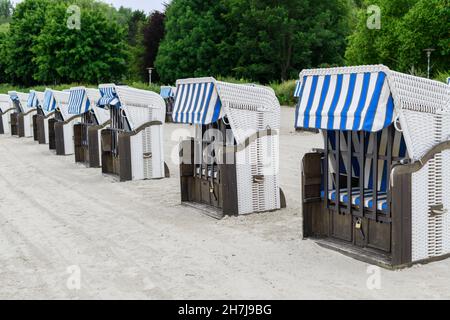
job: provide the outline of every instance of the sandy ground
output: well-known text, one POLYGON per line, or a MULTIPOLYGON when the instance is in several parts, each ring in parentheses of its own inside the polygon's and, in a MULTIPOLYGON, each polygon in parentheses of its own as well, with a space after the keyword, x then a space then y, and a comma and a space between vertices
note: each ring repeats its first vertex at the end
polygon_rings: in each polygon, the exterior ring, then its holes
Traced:
MULTIPOLYGON (((169 160, 172 177, 166 180, 119 183, 95 169, 87 169, 74 163, 73 157, 58 157, 48 151, 48 146, 39 146, 30 139, 22 139, 0 136, 0 299, 278 299, 361 299, 450 298, 450 260, 396 272, 380 270, 381 289, 369 289, 366 283, 369 278, 368 265, 320 247, 312 241, 303 241, 301 233, 300 198, 300 161, 302 154, 315 147, 322 147, 319 135, 295 133, 292 128, 295 110, 284 108, 281 144, 281 183, 287 197, 288 209, 277 212, 217 221, 202 214, 194 209, 180 206, 178 167, 169 160), (79 278, 80 288, 75 287, 79 278)), ((184 126, 166 125, 166 156, 170 157, 178 141, 179 129, 190 130, 184 126)))

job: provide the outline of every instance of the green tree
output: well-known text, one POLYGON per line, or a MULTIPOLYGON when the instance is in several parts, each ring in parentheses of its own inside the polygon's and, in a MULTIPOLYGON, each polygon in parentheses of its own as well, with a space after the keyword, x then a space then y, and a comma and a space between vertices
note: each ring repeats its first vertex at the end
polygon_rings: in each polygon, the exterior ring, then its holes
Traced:
POLYGON ((397 63, 397 51, 395 30, 399 20, 407 13, 417 0, 374 0, 376 1, 363 0, 362 6, 357 15, 358 19, 356 30, 349 38, 349 44, 346 51, 346 55, 347 63, 351 65, 374 64, 382 63, 391 66, 397 63), (380 28, 368 28, 367 22, 370 17, 374 13, 367 10, 370 5, 374 5, 380 7, 380 28))
POLYGON ((397 27, 396 34, 398 41, 398 62, 397 66, 399 70, 408 70, 413 67, 417 70, 427 70, 427 60, 423 49, 432 48, 436 50, 432 56, 432 70, 434 74, 441 72, 445 72, 450 73, 450 2, 447 0, 419 0, 403 18, 397 27))
POLYGON ((233 29, 227 41, 229 46, 228 50, 234 54, 237 59, 233 71, 236 76, 266 83, 275 80, 286 80, 297 76, 299 71, 304 68, 325 65, 342 64, 345 51, 346 38, 350 32, 349 23, 351 8, 347 0, 324 0, 320 1, 308 0, 230 0, 231 9, 227 17, 229 24, 233 29))
POLYGON ((32 76, 38 65, 33 61, 34 55, 32 48, 35 46, 37 37, 38 37, 45 22, 45 14, 50 4, 50 0, 25 0, 17 5, 13 14, 9 32, 4 41, 4 47, 5 54, 2 59, 5 66, 5 71, 9 80, 15 84, 28 85, 34 84, 35 82, 32 76))
MULTIPOLYGON (((144 55, 144 59, 142 68, 145 72, 147 68, 154 68, 159 46, 161 42, 164 37, 165 30, 164 28, 165 14, 158 11, 154 11, 150 16, 147 23, 144 27, 143 34, 144 38, 143 41, 145 49, 144 55)), ((152 78, 157 82, 160 78, 157 69, 152 75, 152 78)))
POLYGON ((36 67, 34 74, 34 79, 43 83, 68 83, 75 82, 96 83, 108 81, 120 81, 126 70, 127 52, 127 45, 125 41, 125 29, 115 21, 109 19, 102 4, 88 0, 75 2, 81 9, 80 29, 68 28, 67 22, 72 13, 67 12, 68 6, 74 4, 72 1, 60 1, 47 8, 44 27, 36 38, 36 42, 32 49, 34 56, 32 60, 36 67))
POLYGON ((13 5, 11 1, 9 0, 0 0, 0 24, 4 24, 5 23, 10 22, 11 17, 13 12, 13 5))
POLYGON ((219 45, 223 40, 229 31, 223 16, 226 12, 227 8, 223 0, 173 0, 166 10, 166 20, 165 24, 166 34, 159 48, 158 54, 155 63, 157 70, 161 77, 162 82, 169 83, 173 83, 176 79, 185 77, 215 75, 221 74, 226 75, 231 72, 231 64, 220 54, 225 52, 220 50, 219 45))
POLYGON ((207 1, 195 0, 174 0, 166 11, 166 36, 161 44, 155 66, 165 82, 172 82, 180 77, 215 75, 241 77, 262 82, 281 80, 296 76, 302 68, 321 65, 332 65, 342 63, 345 50, 346 37, 349 33, 350 1, 346 0, 212 0, 207 1))

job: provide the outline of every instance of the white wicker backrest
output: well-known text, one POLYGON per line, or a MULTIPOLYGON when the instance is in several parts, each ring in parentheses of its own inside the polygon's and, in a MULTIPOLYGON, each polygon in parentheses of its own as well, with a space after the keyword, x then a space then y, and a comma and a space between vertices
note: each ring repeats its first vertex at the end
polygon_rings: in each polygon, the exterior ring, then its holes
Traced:
POLYGON ((101 94, 99 90, 100 89, 86 88, 86 93, 89 100, 90 101, 91 109, 94 113, 99 123, 99 125, 103 125, 105 123, 109 120, 110 120, 110 111, 104 108, 98 108, 97 104, 101 97, 101 94))
POLYGON ((137 89, 126 86, 115 86, 116 92, 121 104, 121 107, 130 125, 132 130, 136 129, 140 126, 151 121, 159 121, 163 123, 165 122, 165 107, 166 107, 164 99, 157 93, 150 91, 137 89))
POLYGON ((11 96, 16 94, 19 99, 20 106, 23 112, 25 113, 29 111, 29 109, 27 106, 28 98, 29 94, 20 92, 12 91, 11 91, 7 93, 11 96))
POLYGON ((281 107, 273 89, 267 87, 256 85, 251 85, 235 84, 216 81, 217 88, 224 110, 234 134, 236 140, 238 144, 244 143, 246 139, 259 131, 269 129, 276 130, 280 129, 280 125, 281 107))
POLYGON ((410 157, 414 160, 418 160, 422 157, 432 148, 436 145, 444 141, 450 140, 450 132, 443 127, 442 123, 447 122, 450 116, 450 87, 440 82, 392 71, 389 70, 388 79, 396 107, 400 109, 399 121, 407 144, 410 157))
POLYGON ((0 94, 0 112, 5 112, 7 110, 11 108, 11 100, 9 95, 4 94, 0 94))
POLYGON ((52 90, 54 98, 55 98, 57 110, 59 110, 64 120, 68 120, 71 116, 69 113, 69 102, 70 92, 66 91, 60 91, 52 90))
POLYGON ((36 96, 38 100, 39 107, 41 107, 43 104, 45 99, 45 95, 44 92, 35 91, 36 96))

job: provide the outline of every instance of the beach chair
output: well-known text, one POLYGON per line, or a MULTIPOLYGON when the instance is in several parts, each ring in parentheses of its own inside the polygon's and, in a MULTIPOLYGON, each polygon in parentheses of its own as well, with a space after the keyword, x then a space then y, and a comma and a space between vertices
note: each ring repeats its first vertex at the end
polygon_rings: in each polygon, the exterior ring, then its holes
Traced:
POLYGON ((0 134, 11 134, 11 115, 16 109, 14 105, 12 103, 10 96, 5 94, 0 94, 0 134))
POLYGON ((162 86, 160 92, 161 97, 163 98, 166 104, 166 123, 170 123, 174 121, 172 117, 173 113, 173 109, 175 100, 175 96, 176 88, 168 86, 162 86))
POLYGON ((39 144, 48 144, 50 150, 56 150, 55 138, 54 125, 56 122, 55 116, 57 103, 55 99, 53 93, 52 89, 47 89, 43 92, 36 92, 38 108, 36 119, 37 132, 39 144))
POLYGON ((217 81, 213 77, 192 79, 178 80, 173 116, 174 122, 194 125, 195 136, 182 142, 180 149, 181 197, 182 203, 201 209, 204 213, 219 219, 228 215, 238 215, 277 210, 285 206, 285 199, 279 185, 279 152, 280 104, 271 88, 253 85, 233 84, 217 81))
POLYGON ((29 94, 13 91, 9 91, 9 95, 15 110, 11 115, 11 120, 10 124, 11 128, 11 134, 16 135, 20 137, 33 137, 33 115, 36 114, 37 110, 34 106, 28 106, 28 100, 29 94))
POLYGON ((82 87, 71 88, 70 95, 69 109, 73 113, 83 114, 79 122, 74 125, 75 162, 79 163, 83 163, 88 167, 97 168, 101 168, 101 137, 100 132, 110 124, 110 120, 109 111, 102 108, 97 107, 97 103, 101 97, 100 90, 82 87))
POLYGON ((316 239, 319 244, 367 262, 390 268, 398 268, 421 262, 427 262, 446 257, 450 254, 450 153, 450 87, 443 83, 399 73, 380 65, 370 66, 309 70, 304 70, 300 75, 301 86, 296 115, 296 127, 321 129, 324 139, 324 148, 305 155, 302 166, 303 237, 316 239))
POLYGON ((57 155, 66 156, 75 154, 74 141, 74 135, 73 126, 81 117, 81 115, 69 109, 70 90, 60 91, 48 89, 46 91, 45 103, 49 110, 55 110, 54 118, 49 119, 49 141, 50 149, 55 149, 57 155))
POLYGON ((27 106, 30 109, 36 109, 36 113, 33 114, 32 117, 33 137, 34 141, 38 141, 38 133, 37 120, 39 109, 39 102, 37 92, 33 90, 30 90, 28 97, 27 106))
POLYGON ((110 127, 101 131, 102 167, 103 173, 119 176, 120 181, 126 181, 152 179, 160 179, 169 176, 169 170, 164 161, 163 142, 163 126, 165 119, 165 103, 161 96, 154 92, 132 88, 127 86, 120 86, 112 84, 99 85, 101 96, 97 106, 110 110, 110 127))

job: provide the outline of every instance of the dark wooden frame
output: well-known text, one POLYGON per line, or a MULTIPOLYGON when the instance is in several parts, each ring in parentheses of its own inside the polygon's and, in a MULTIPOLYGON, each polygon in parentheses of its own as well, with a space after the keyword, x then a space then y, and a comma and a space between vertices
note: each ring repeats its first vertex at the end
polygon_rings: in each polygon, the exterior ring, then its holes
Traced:
MULTIPOLYGON (((231 128, 222 121, 213 124, 202 126, 202 137, 201 141, 196 141, 192 139, 182 141, 180 145, 180 176, 181 198, 182 203, 188 205, 198 208, 208 215, 218 219, 228 216, 235 216, 239 215, 237 185, 236 160, 229 164, 229 159, 236 159, 236 153, 246 148, 255 140, 263 136, 273 135, 277 132, 270 130, 262 131, 249 138, 241 145, 227 145, 227 141, 214 141, 217 147, 223 149, 221 163, 206 163, 203 158, 200 164, 195 164, 195 147, 196 143, 201 143, 203 151, 214 142, 204 140, 204 133, 210 129, 218 130, 222 133, 222 137, 226 137, 226 131, 231 128), (211 171, 211 176, 207 173, 211 171), (217 176, 213 173, 217 171, 217 176)), ((286 200, 283 192, 280 188, 281 208, 286 208, 286 200)), ((259 179, 262 177, 254 177, 254 179, 259 179)))
POLYGON ((75 115, 64 121, 57 121, 54 123, 55 141, 55 145, 56 155, 65 156, 67 151, 65 150, 64 135, 64 126, 68 124, 78 118, 82 118, 82 115, 75 115))
POLYGON ((80 163, 84 163, 87 167, 94 168, 100 168, 101 166, 100 146, 98 142, 101 131, 112 122, 108 121, 102 125, 99 125, 97 120, 92 112, 88 112, 83 115, 81 123, 74 125, 75 162, 80 163))
POLYGON ((18 112, 14 112, 10 114, 10 123, 11 135, 14 136, 19 136, 19 129, 18 120, 19 114, 18 112))
MULTIPOLYGON (((107 174, 118 176, 121 182, 131 181, 133 179, 132 174, 131 151, 131 138, 149 127, 164 124, 160 121, 152 121, 144 124, 135 130, 130 131, 123 129, 125 127, 120 124, 121 129, 113 128, 107 128, 101 131, 102 165, 102 173, 107 174)), ((165 177, 169 177, 170 173, 167 165, 165 164, 165 177)), ((113 124, 115 121, 113 117, 113 124)))
MULTIPOLYGON (((329 203, 328 197, 321 198, 322 185, 327 183, 324 172, 328 172, 327 149, 306 154, 302 162, 302 191, 303 213, 303 237, 316 239, 319 244, 327 248, 335 250, 360 260, 391 269, 407 267, 413 265, 412 256, 412 174, 423 168, 436 154, 446 150, 450 150, 450 142, 444 142, 434 148, 419 161, 411 164, 392 157, 390 151, 386 157, 378 155, 378 159, 391 159, 388 174, 392 178, 388 184, 388 204, 389 212, 375 212, 371 209, 352 208, 351 214, 345 205, 329 203), (350 239, 334 234, 333 229, 333 223, 347 226, 346 233, 352 237, 350 239), (362 231, 368 239, 362 239, 358 236, 359 232, 355 227, 356 218, 362 223, 362 231), (381 214, 385 215, 385 219, 380 219, 381 214), (385 247, 380 248, 380 241, 385 247), (385 244, 389 239, 389 245, 385 244)), ((414 263, 424 263, 448 257, 449 255, 414 263)))

